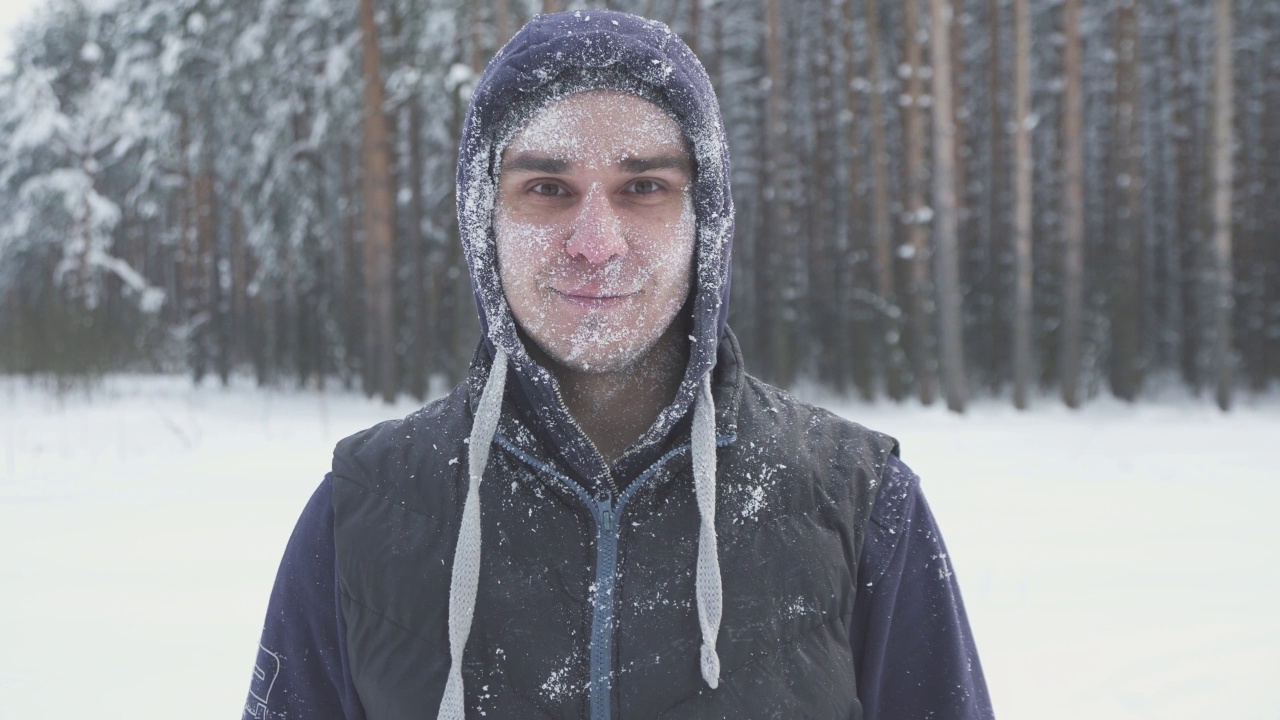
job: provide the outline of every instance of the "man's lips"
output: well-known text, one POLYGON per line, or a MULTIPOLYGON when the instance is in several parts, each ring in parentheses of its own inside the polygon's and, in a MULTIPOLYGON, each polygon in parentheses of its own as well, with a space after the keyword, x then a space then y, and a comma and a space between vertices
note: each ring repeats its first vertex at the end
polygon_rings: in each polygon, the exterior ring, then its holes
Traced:
POLYGON ((567 302, 588 309, 606 309, 621 305, 640 292, 639 291, 623 292, 591 288, 580 288, 568 290, 564 290, 552 287, 552 292, 567 302))

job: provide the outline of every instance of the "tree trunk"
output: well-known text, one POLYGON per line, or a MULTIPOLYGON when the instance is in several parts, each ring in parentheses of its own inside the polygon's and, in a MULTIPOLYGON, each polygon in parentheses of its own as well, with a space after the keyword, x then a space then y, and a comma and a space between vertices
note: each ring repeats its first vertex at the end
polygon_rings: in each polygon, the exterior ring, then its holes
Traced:
POLYGON ((1007 355, 1004 339, 1005 324, 1002 309, 1006 307, 1001 262, 1005 247, 1002 204, 1004 183, 1007 179, 1004 157, 1004 116, 1000 100, 1004 91, 1002 84, 1001 0, 988 0, 986 10, 988 51, 986 66, 986 131, 984 159, 983 199, 979 233, 981 240, 971 260, 978 286, 979 337, 975 338, 975 357, 984 374, 985 383, 992 389, 1000 388, 1005 379, 1005 359, 1007 355))
POLYGON ((180 197, 179 206, 179 231, 178 252, 175 257, 177 266, 177 296, 173 298, 175 306, 182 308, 177 320, 188 330, 186 350, 190 369, 197 384, 203 380, 205 370, 205 359, 195 327, 199 319, 201 293, 199 283, 201 276, 199 269, 200 258, 196 226, 198 215, 198 209, 195 174, 191 168, 191 149, 190 124, 184 113, 179 119, 178 147, 180 188, 176 194, 180 197))
POLYGON ((465 5, 467 12, 467 22, 470 40, 470 48, 469 65, 474 73, 478 75, 483 69, 486 63, 486 54, 484 48, 484 30, 485 20, 484 16, 485 4, 478 0, 474 0, 465 5))
POLYGON ((870 88, 869 95, 872 137, 873 226, 877 303, 878 330, 877 346, 883 343, 881 355, 885 364, 886 392, 895 402, 904 399, 907 393, 904 379, 905 359, 902 347, 901 312, 895 286, 895 258, 889 194, 890 185, 886 111, 883 102, 884 74, 882 68, 879 0, 866 0, 870 88))
MULTIPOLYGON (((464 258, 456 212, 456 187, 450 181, 444 200, 439 206, 446 227, 445 258, 440 279, 444 304, 440 312, 445 318, 441 341, 444 346, 442 354, 445 361, 439 365, 446 374, 449 385, 465 379, 479 329, 475 303, 464 258)), ((452 116, 449 123, 450 137, 449 144, 451 161, 456 164, 456 150, 459 146, 467 102, 464 95, 465 87, 460 83, 452 94, 452 116)), ((455 44, 455 58, 466 57, 461 35, 455 44)))
POLYGON ((818 13, 818 28, 814 44, 807 53, 808 73, 814 85, 813 91, 809 93, 814 135, 809 158, 809 181, 806 185, 804 201, 808 208, 808 227, 805 235, 808 240, 807 272, 808 308, 805 331, 812 345, 816 362, 813 368, 820 382, 832 384, 838 392, 843 392, 846 377, 842 366, 849 359, 838 350, 838 333, 822 334, 819 328, 838 328, 842 326, 836 314, 835 290, 839 267, 833 230, 835 209, 830 197, 837 181, 828 162, 834 145, 830 136, 829 121, 835 117, 833 98, 834 85, 831 78, 831 55, 829 49, 830 23, 825 14, 831 0, 822 0, 812 11, 818 13))
POLYGON ((508 0, 494 0, 495 27, 497 34, 497 47, 500 48, 505 45, 512 35, 512 24, 511 11, 508 0))
POLYGON ((356 227, 357 209, 353 153, 350 142, 343 142, 340 148, 341 181, 342 195, 349 200, 342 209, 342 233, 344 257, 343 268, 343 301, 342 314, 344 367, 346 371, 344 381, 349 390, 355 376, 368 377, 364 364, 362 322, 361 318, 363 306, 362 291, 363 264, 361 243, 356 227))
POLYGON ((781 31, 780 0, 767 0, 764 44, 767 76, 769 81, 766 99, 764 135, 761 144, 763 174, 760 181, 762 217, 761 227, 755 238, 757 344, 763 351, 763 370, 772 381, 785 384, 788 362, 786 349, 783 305, 788 257, 777 241, 784 236, 790 223, 784 180, 785 115, 783 111, 784 71, 780 37, 781 31))
POLYGON ((691 51, 696 55, 699 49, 699 39, 701 20, 701 0, 689 0, 689 29, 688 33, 687 44, 691 51))
POLYGON ((1014 0, 1015 54, 1013 127, 1014 131, 1014 171, 1013 175, 1014 201, 1015 293, 1013 333, 1014 341, 1014 394, 1016 408, 1025 409, 1029 402, 1029 388, 1032 380, 1032 187, 1030 66, 1031 62, 1031 40, 1029 0, 1014 0))
POLYGON ((1113 241, 1111 329, 1112 354, 1111 385, 1114 395, 1131 402, 1139 395, 1142 380, 1141 333, 1141 307, 1143 275, 1141 269, 1141 218, 1142 204, 1141 151, 1137 118, 1139 99, 1138 68, 1138 33, 1137 0, 1122 0, 1117 9, 1117 66, 1114 195, 1116 207, 1113 241))
MULTIPOLYGON (((964 12, 965 0, 954 0, 950 37, 950 53, 953 103, 954 171, 954 183, 956 190, 957 244, 960 267, 964 269, 964 259, 973 241, 972 214, 970 210, 969 186, 968 182, 970 146, 968 136, 969 106, 969 89, 966 84, 967 74, 964 25, 968 15, 964 12)), ((962 293, 965 284, 962 280, 962 293)))
POLYGON ((906 241, 910 281, 908 293, 910 303, 912 340, 909 352, 917 394, 924 405, 932 404, 937 393, 934 385, 930 273, 930 256, 926 223, 930 222, 932 211, 926 204, 927 174, 924 159, 925 148, 923 70, 923 49, 920 36, 919 0, 908 0, 903 4, 907 85, 904 101, 905 141, 906 241))
MULTIPOLYGON (((1234 273, 1233 283, 1238 291, 1236 308, 1235 345, 1237 372, 1246 379, 1248 388, 1256 393, 1264 390, 1267 382, 1266 348, 1267 314, 1266 293, 1269 264, 1267 248, 1274 232, 1265 222, 1269 197, 1264 190, 1267 181, 1266 168, 1270 158, 1264 125, 1270 120, 1260 110, 1265 107, 1267 90, 1266 56, 1254 49, 1237 60, 1233 60, 1238 87, 1246 93, 1235 102, 1242 111, 1237 115, 1237 134, 1231 145, 1258 150, 1241 156, 1239 165, 1233 170, 1233 185, 1242 190, 1234 202, 1240 207, 1239 224, 1234 227, 1232 246, 1234 273)), ((1242 12, 1246 19, 1240 25, 1240 39, 1257 48, 1264 47, 1269 27, 1246 10, 1242 12)))
POLYGON ((375 18, 374 0, 360 0, 363 62, 363 140, 362 149, 365 246, 365 289, 366 357, 372 370, 373 385, 366 392, 380 395, 387 404, 394 401, 397 389, 394 325, 394 276, 393 269, 394 247, 394 192, 388 122, 384 108, 385 98, 381 75, 379 43, 375 18))
MULTIPOLYGON (((1269 234, 1267 241, 1262 243, 1267 269, 1263 276, 1262 301, 1267 310, 1264 317, 1263 348, 1263 363, 1266 370, 1265 381, 1274 378, 1280 381, 1280 243, 1275 243, 1269 234)), ((1272 120, 1280 115, 1280 59, 1272 52, 1265 53, 1266 63, 1263 86, 1267 88, 1265 101, 1261 110, 1263 118, 1269 120, 1263 124, 1264 144, 1264 158, 1280 158, 1280 125, 1272 120)), ((1280 162, 1267 162, 1262 169, 1265 179, 1260 196, 1268 199, 1264 204, 1264 213, 1260 219, 1263 228, 1273 229, 1280 226, 1280 204, 1269 200, 1280 196, 1280 162)), ((1280 9, 1272 7, 1267 20, 1267 35, 1272 38, 1280 37, 1280 9)))
POLYGON ((1234 301, 1232 257, 1233 107, 1233 0, 1214 0, 1214 104, 1213 127, 1213 199, 1212 210, 1213 232, 1213 333, 1213 363, 1216 382, 1216 400, 1222 410, 1229 410, 1231 403, 1234 361, 1232 327, 1234 301))
POLYGON ((970 132, 972 91, 966 52, 966 26, 973 20, 968 10, 969 0, 952 0, 953 12, 950 34, 951 67, 953 106, 952 112, 954 157, 953 183, 956 190, 955 210, 957 233, 956 252, 961 296, 965 301, 960 321, 964 340, 964 356, 967 385, 973 366, 973 349, 975 345, 975 336, 980 329, 976 321, 980 312, 974 290, 976 286, 971 260, 978 241, 971 184, 971 149, 970 132))
POLYGON ((931 0, 931 49, 933 64, 932 82, 933 92, 933 148, 934 240, 936 280, 940 311, 940 350, 941 372, 948 408, 957 413, 964 412, 968 394, 964 366, 962 311, 963 300, 960 287, 957 230, 957 210, 955 176, 955 147, 950 44, 952 15, 951 0, 931 0))
MULTIPOLYGON (((1184 31, 1180 17, 1173 23, 1171 43, 1177 49, 1173 71, 1175 82, 1172 113, 1175 136, 1173 146, 1176 178, 1175 187, 1176 213, 1174 240, 1177 246, 1180 282, 1178 289, 1182 321, 1177 333, 1179 340, 1179 365, 1183 381, 1198 394, 1202 383, 1200 356, 1202 344, 1200 315, 1202 302, 1199 279, 1201 266, 1199 232, 1201 199, 1197 181, 1198 177, 1195 144, 1196 130, 1195 109, 1198 104, 1193 79, 1200 63, 1189 51, 1192 44, 1184 31)), ((1185 9, 1178 9, 1179 16, 1185 16, 1185 9)))
MULTIPOLYGON (((835 340, 842 360, 851 366, 841 375, 851 377, 862 399, 870 401, 874 398, 873 353, 879 345, 875 340, 875 328, 881 325, 875 314, 876 309, 856 302, 856 295, 866 274, 859 271, 868 266, 866 257, 874 257, 874 242, 868 247, 865 230, 869 224, 860 188, 862 183, 861 170, 864 161, 860 146, 863 113, 859 112, 858 94, 859 88, 856 55, 858 44, 855 17, 856 0, 842 0, 842 35, 844 63, 845 161, 847 169, 847 205, 844 249, 838 268, 837 293, 841 318, 840 332, 835 340)), ((879 92, 873 86, 869 92, 879 92)))
POLYGON ((725 12, 716 1, 715 12, 710 13, 711 37, 710 57, 702 60, 706 65, 711 80, 718 93, 722 98, 725 90, 724 73, 724 65, 725 49, 724 36, 725 12))
POLYGON ((424 399, 427 391, 426 381, 429 373, 428 346, 433 331, 435 308, 427 306, 425 288, 430 278, 424 258, 426 239, 422 230, 425 211, 425 200, 423 196, 423 182, 422 129, 424 121, 423 98, 415 94, 409 101, 408 144, 409 166, 407 174, 410 192, 409 213, 406 239, 409 244, 407 255, 409 268, 407 314, 409 319, 410 343, 408 389, 415 398, 424 399))
MULTIPOLYGON (((249 329, 248 307, 249 261, 250 252, 246 246, 246 231, 242 207, 236 206, 231 210, 230 245, 231 298, 230 309, 230 332, 232 339, 232 356, 236 362, 243 362, 246 358, 251 340, 246 336, 249 329)), ((233 182, 230 189, 232 199, 240 197, 238 184, 233 182)))
POLYGON ((218 341, 218 317, 217 296, 219 291, 217 275, 218 270, 215 254, 216 237, 215 180, 210 158, 204 157, 195 179, 195 266, 196 303, 197 331, 193 337, 197 347, 197 376, 202 377, 209 369, 208 365, 212 362, 215 370, 220 372, 216 345, 218 341))
POLYGON ((1061 340, 1062 398, 1069 407, 1076 408, 1080 406, 1081 347, 1083 304, 1084 207, 1083 190, 1083 102, 1082 51, 1080 31, 1081 0, 1064 0, 1063 15, 1064 37, 1064 87, 1062 133, 1064 187, 1063 204, 1063 314, 1061 340))
POLYGON ((983 327, 985 336, 980 342, 979 362, 986 370, 986 380, 993 389, 999 389, 1007 381, 1009 352, 1005 309, 1008 305, 1005 261, 1008 248, 1005 221, 1005 185, 1010 175, 1007 165, 1004 127, 1006 122, 1001 100, 1004 94, 1002 79, 1001 0, 988 0, 988 41, 991 47, 987 70, 988 120, 986 178, 984 188, 986 199, 983 216, 983 249, 976 263, 981 269, 983 291, 980 304, 986 318, 983 327))

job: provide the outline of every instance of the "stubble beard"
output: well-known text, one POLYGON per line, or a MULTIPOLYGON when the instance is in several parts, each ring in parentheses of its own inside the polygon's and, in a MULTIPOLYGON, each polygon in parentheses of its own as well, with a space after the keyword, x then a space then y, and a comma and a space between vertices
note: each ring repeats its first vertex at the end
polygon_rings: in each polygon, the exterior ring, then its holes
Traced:
POLYGON ((646 374, 652 364, 659 363, 665 371, 675 355, 687 356, 687 350, 681 354, 692 318, 686 318, 692 281, 685 285, 679 304, 673 302, 674 307, 640 309, 634 314, 620 319, 607 313, 585 315, 567 335, 541 337, 544 330, 555 333, 556 329, 545 327, 520 327, 530 353, 536 354, 536 359, 559 375, 565 372, 587 375, 602 375, 639 372, 646 374), (647 317, 655 311, 667 316, 661 328, 646 327, 647 317))

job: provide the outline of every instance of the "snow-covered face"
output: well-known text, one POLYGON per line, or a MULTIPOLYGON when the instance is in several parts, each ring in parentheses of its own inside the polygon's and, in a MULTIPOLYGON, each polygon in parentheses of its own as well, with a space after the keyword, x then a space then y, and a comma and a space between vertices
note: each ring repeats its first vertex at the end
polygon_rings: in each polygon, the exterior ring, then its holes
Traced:
POLYGON ((691 196, 693 162, 678 124, 656 105, 632 95, 607 89, 575 93, 541 110, 512 140, 502 154, 494 221, 499 272, 507 302, 518 325, 552 360, 576 372, 612 372, 629 368, 655 346, 685 303, 692 281, 696 221, 691 196))

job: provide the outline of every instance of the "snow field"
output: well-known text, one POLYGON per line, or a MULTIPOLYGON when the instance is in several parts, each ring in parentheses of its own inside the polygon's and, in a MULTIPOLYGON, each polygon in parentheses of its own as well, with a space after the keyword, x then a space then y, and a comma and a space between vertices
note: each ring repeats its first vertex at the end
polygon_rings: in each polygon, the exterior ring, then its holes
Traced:
POLYGON ((1215 717, 1248 720, 1280 717, 1280 568, 1280 535, 1274 515, 1280 500, 1280 403, 1269 396, 1223 416, 1207 401, 1165 400, 1130 407, 1107 399, 1074 414, 1050 399, 1030 414, 984 403, 963 419, 942 411, 884 406, 838 408, 840 413, 900 438, 903 458, 920 474, 958 574, 998 717, 1019 719, 1098 718, 1113 720, 1215 717))
MULTIPOLYGON (((1280 505, 1280 397, 1272 394, 1221 415, 1206 402, 1174 396, 1134 407, 1102 400, 1075 414, 1046 399, 1030 414, 985 401, 961 419, 938 408, 826 402, 843 415, 901 439, 904 459, 920 474, 961 582, 999 718, 1107 720, 1201 718, 1276 720, 1280 699, 1280 535, 1273 514, 1280 505)), ((114 376, 91 393, 55 394, 17 378, 0 379, 0 718, 118 718, 152 714, 196 719, 236 717, 246 692, 270 587, 284 544, 301 508, 327 469, 333 442, 351 432, 415 409, 410 400, 389 407, 343 391, 259 391, 246 381, 194 389, 185 378, 114 376)))

